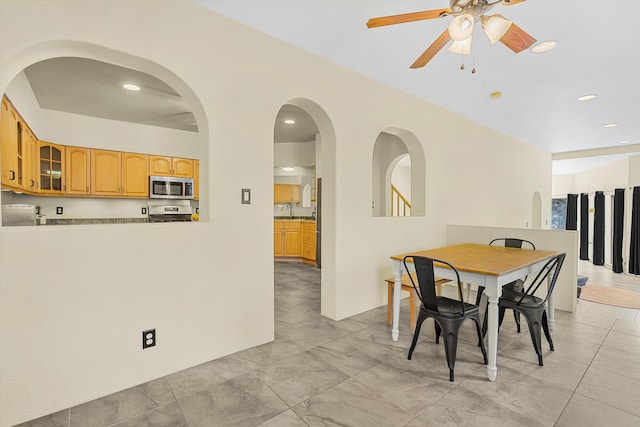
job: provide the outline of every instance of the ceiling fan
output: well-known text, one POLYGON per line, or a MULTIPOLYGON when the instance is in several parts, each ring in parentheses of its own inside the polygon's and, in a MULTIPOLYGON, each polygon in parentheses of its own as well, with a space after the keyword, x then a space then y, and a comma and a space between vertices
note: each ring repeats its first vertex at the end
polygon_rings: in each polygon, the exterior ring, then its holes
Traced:
POLYGON ((371 18, 367 23, 367 27, 370 28, 452 16, 448 27, 420 56, 411 66, 411 68, 422 68, 450 41, 454 40, 448 50, 457 53, 469 55, 473 30, 475 23, 479 22, 492 45, 499 41, 516 53, 529 48, 537 40, 500 14, 489 15, 485 14, 498 4, 511 6, 526 0, 498 0, 491 3, 487 0, 450 0, 450 8, 430 10, 375 18, 371 18))

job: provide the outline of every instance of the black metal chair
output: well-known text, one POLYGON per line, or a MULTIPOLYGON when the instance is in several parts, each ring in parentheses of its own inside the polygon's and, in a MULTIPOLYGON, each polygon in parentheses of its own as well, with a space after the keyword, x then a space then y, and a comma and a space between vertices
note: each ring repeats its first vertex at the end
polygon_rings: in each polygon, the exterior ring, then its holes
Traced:
POLYGON ((502 323, 506 309, 512 309, 522 314, 527 321, 534 348, 538 357, 538 364, 543 367, 543 361, 541 347, 541 327, 544 332, 546 338, 550 346, 550 350, 554 352, 554 345, 549 330, 545 304, 549 298, 553 291, 561 268, 565 258, 565 254, 563 253, 552 258, 548 261, 527 289, 523 291, 519 291, 509 288, 504 290, 498 304, 499 310, 499 327, 502 323), (548 282, 547 295, 543 298, 534 295, 543 283, 548 282))
POLYGON ((416 346, 422 324, 427 318, 433 318, 435 323, 436 343, 439 343, 439 336, 443 334, 445 351, 450 374, 450 381, 454 381, 454 370, 459 330, 463 322, 468 319, 472 319, 475 323, 480 347, 484 358, 484 364, 488 363, 486 351, 483 343, 478 306, 465 302, 462 296, 462 286, 458 272, 453 265, 445 261, 419 256, 408 256, 403 259, 406 271, 410 271, 407 267, 407 260, 412 259, 415 268, 418 285, 414 281, 413 275, 409 275, 412 284, 421 302, 413 339, 407 358, 411 360, 413 352, 416 346), (434 273, 434 262, 443 264, 455 272, 457 278, 458 300, 436 295, 436 285, 434 273))
MULTIPOLYGON (((497 242, 504 241, 504 246, 510 248, 522 248, 524 242, 534 250, 536 249, 535 245, 531 242, 527 240, 516 238, 498 238, 493 240, 488 244, 491 246, 497 242)), ((526 276, 522 279, 518 279, 503 286, 503 293, 508 290, 522 291, 527 277, 526 276)), ((521 325, 520 316, 518 312, 514 310, 514 317, 517 327, 517 332, 521 333, 521 325)), ((476 299, 476 305, 480 305, 481 297, 485 287, 479 286, 476 299)), ((486 334, 487 311, 485 309, 485 313, 483 321, 483 334, 486 334)))

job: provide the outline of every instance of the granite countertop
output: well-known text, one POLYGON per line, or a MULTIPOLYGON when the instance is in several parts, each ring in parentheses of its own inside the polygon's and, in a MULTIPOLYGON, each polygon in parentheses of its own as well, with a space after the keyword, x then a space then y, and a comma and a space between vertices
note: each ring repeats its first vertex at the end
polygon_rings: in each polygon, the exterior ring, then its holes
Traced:
POLYGON ((306 221, 311 221, 315 222, 315 217, 311 216, 292 216, 294 217, 286 216, 274 216, 274 220, 285 220, 306 221))

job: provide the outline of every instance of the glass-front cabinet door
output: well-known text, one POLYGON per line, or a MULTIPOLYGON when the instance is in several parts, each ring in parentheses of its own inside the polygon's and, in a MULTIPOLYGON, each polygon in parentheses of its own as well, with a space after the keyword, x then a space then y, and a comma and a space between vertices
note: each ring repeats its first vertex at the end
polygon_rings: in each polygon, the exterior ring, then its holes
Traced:
POLYGON ((59 145, 41 141, 39 150, 40 166, 40 192, 56 194, 64 194, 63 160, 64 156, 64 147, 59 145))

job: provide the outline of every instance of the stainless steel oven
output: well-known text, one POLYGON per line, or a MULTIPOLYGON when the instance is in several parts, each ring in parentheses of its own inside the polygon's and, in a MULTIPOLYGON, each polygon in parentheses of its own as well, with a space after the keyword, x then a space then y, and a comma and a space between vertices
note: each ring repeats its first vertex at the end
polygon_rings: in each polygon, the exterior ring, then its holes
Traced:
POLYGON ((194 178, 183 178, 163 176, 150 176, 150 198, 171 199, 194 199, 194 178))
POLYGON ((148 205, 148 218, 149 222, 187 222, 192 221, 192 209, 190 205, 181 205, 176 204, 172 205, 148 205))

